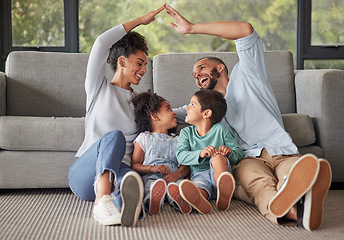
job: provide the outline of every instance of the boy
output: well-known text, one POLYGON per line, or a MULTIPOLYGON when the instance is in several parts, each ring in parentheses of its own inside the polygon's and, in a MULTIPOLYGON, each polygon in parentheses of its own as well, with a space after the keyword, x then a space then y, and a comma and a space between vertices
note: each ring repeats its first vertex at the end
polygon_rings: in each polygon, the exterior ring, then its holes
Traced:
POLYGON ((183 180, 180 184, 179 188, 182 196, 189 204, 199 212, 203 214, 207 214, 211 212, 212 208, 211 204, 206 199, 217 199, 216 206, 218 210, 227 210, 235 188, 235 182, 231 172, 231 167, 229 163, 236 164, 244 155, 243 151, 238 145, 231 130, 227 127, 219 123, 225 115, 227 107, 226 101, 223 97, 221 93, 213 90, 202 90, 195 93, 191 99, 187 111, 185 122, 192 125, 181 130, 177 150, 177 156, 178 162, 182 165, 189 165, 191 172, 191 180, 183 180))

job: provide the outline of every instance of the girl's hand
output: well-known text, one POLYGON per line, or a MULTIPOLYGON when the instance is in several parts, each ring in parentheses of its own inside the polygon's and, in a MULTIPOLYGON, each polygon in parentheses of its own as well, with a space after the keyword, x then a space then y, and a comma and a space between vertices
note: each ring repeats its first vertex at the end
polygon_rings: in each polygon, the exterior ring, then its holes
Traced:
POLYGON ((164 179, 167 184, 171 182, 176 182, 180 177, 177 172, 171 172, 167 174, 164 178, 164 179))
POLYGON ((171 172, 170 168, 168 166, 164 165, 155 165, 157 166, 152 166, 151 170, 153 171, 151 172, 158 172, 162 174, 162 175, 166 175, 171 172))
POLYGON ((201 151, 200 156, 202 158, 206 157, 210 157, 216 154, 217 154, 218 151, 216 147, 212 146, 207 146, 206 148, 201 151))
POLYGON ((159 8, 157 9, 152 11, 145 15, 140 18, 142 26, 143 25, 148 25, 150 23, 155 20, 156 15, 157 15, 165 8, 165 4, 164 4, 159 8))
POLYGON ((223 145, 219 147, 219 149, 218 153, 219 153, 225 156, 229 156, 230 155, 232 150, 227 146, 223 145))
POLYGON ((173 8, 171 7, 167 4, 165 4, 166 13, 176 22, 174 23, 170 22, 170 26, 178 32, 184 34, 186 34, 191 33, 191 29, 193 24, 186 19, 177 11, 173 8))

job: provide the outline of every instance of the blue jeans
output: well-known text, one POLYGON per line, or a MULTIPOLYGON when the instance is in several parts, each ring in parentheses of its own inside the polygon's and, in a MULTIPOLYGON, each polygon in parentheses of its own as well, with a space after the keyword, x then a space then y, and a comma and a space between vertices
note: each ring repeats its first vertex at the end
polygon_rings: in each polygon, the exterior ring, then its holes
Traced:
POLYGON ((126 149, 126 141, 122 132, 118 130, 114 130, 105 134, 96 142, 81 156, 74 162, 69 171, 68 179, 69 185, 74 194, 80 198, 87 201, 95 201, 95 194, 94 185, 97 180, 107 169, 114 178, 114 183, 119 189, 113 188, 111 195, 117 197, 114 201, 117 208, 121 210, 122 202, 119 187, 123 177, 128 172, 133 170, 130 167, 122 162, 126 149))

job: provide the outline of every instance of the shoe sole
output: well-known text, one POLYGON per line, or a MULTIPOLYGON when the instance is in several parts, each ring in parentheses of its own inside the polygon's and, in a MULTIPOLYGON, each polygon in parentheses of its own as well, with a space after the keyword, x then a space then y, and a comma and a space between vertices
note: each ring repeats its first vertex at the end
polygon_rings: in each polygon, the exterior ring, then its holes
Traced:
POLYGON ((316 180, 318 175, 319 169, 319 162, 317 158, 312 154, 306 154, 297 161, 292 167, 288 175, 288 178, 276 195, 272 199, 268 207, 270 212, 277 217, 281 217, 285 215, 289 211, 292 206, 296 204, 299 199, 312 187, 316 180))
POLYGON ((180 194, 179 188, 177 184, 169 184, 167 188, 167 193, 169 197, 173 200, 178 207, 181 212, 185 214, 189 214, 190 213, 192 209, 190 205, 190 204, 185 201, 184 200, 180 194))
POLYGON ((219 211, 224 211, 228 209, 234 192, 235 186, 235 182, 234 178, 231 173, 227 172, 222 172, 218 179, 217 188, 217 197, 216 206, 219 211))
MULTIPOLYGON (((308 230, 315 230, 319 228, 322 222, 323 210, 324 201, 330 187, 332 178, 332 174, 330 165, 325 159, 319 159, 320 166, 319 175, 309 194, 311 194, 311 209, 309 215, 305 213, 305 217, 303 223, 304 227, 308 230)), ((306 196, 306 202, 307 200, 307 194, 306 196)))
POLYGON ((199 212, 202 214, 207 214, 211 212, 212 211, 212 207, 210 203, 203 196, 196 185, 192 182, 189 180, 183 180, 180 184, 179 186, 179 190, 182 197, 188 203, 199 212))
POLYGON ((151 195, 150 200, 149 212, 151 215, 155 215, 159 213, 162 205, 162 202, 166 193, 166 184, 164 180, 160 179, 156 181, 155 182, 153 187, 152 187, 150 195, 151 195))
POLYGON ((131 171, 126 174, 123 179, 121 183, 120 189, 123 203, 121 214, 121 221, 122 225, 127 227, 131 227, 135 225, 138 219, 141 210, 141 206, 143 197, 143 186, 142 181, 140 175, 135 172, 131 171))
POLYGON ((120 218, 115 218, 103 220, 99 218, 98 218, 94 215, 93 214, 94 219, 98 222, 99 222, 99 224, 108 226, 115 225, 120 225, 121 223, 120 218))

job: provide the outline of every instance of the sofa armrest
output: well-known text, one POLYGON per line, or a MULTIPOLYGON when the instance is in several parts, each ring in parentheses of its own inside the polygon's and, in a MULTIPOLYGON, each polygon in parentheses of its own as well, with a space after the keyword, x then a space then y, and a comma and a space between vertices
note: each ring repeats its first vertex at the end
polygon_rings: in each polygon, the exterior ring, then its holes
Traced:
POLYGON ((0 73, 0 116, 6 115, 6 77, 5 73, 1 72, 0 73))
POLYGON ((341 172, 344 167, 344 161, 341 159, 344 154, 344 129, 343 125, 344 113, 344 99, 343 95, 344 89, 344 70, 295 70, 296 101, 297 113, 308 114, 313 120, 316 133, 316 144, 324 150, 324 157, 329 161, 332 166, 334 182, 344 182, 344 177, 341 172))

